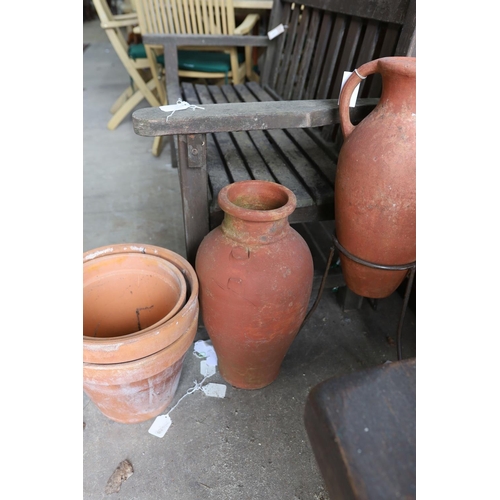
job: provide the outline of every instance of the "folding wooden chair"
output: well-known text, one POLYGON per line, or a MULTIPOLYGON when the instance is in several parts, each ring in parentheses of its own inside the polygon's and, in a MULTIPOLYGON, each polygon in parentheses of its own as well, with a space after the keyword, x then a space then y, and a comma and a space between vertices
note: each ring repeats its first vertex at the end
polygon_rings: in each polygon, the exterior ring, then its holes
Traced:
POLYGON ((136 58, 129 56, 129 47, 124 35, 124 29, 133 27, 138 25, 137 13, 131 13, 119 15, 113 15, 106 0, 92 0, 100 20, 101 26, 105 31, 115 51, 131 78, 131 83, 127 88, 118 98, 112 106, 110 110, 113 115, 107 125, 108 129, 114 130, 123 120, 143 99, 147 99, 148 103, 155 108, 164 103, 154 95, 153 91, 163 87, 152 75, 148 57, 136 58))
MULTIPOLYGON (((219 0, 214 2, 205 0, 191 0, 190 2, 178 0, 135 0, 141 34, 169 34, 246 35, 251 34, 259 19, 259 14, 248 14, 240 25, 236 26, 233 0, 219 0)), ((208 79, 217 84, 237 84, 245 81, 245 76, 249 80, 258 80, 257 75, 253 72, 252 55, 252 46, 247 46, 240 52, 237 47, 229 44, 225 47, 218 46, 214 47, 200 46, 179 50, 177 71, 180 78, 208 79)), ((164 65, 162 44, 144 46, 155 78, 161 79, 164 65)), ((157 137, 153 146, 153 154, 157 156, 161 150, 161 137, 157 137)), ((160 91, 162 100, 168 102, 164 86, 160 91)))

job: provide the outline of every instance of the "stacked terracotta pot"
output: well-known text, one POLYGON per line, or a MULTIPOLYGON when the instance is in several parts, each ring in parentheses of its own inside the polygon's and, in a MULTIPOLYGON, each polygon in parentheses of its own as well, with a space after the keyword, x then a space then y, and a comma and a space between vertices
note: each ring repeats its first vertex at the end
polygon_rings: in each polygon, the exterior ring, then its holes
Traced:
POLYGON ((83 389, 104 415, 115 421, 123 423, 135 423, 150 419, 162 413, 172 401, 178 385, 184 358, 196 335, 199 311, 198 298, 198 279, 192 266, 181 256, 164 248, 142 244, 122 244, 97 248, 83 254, 83 280, 84 310, 83 333, 83 389))

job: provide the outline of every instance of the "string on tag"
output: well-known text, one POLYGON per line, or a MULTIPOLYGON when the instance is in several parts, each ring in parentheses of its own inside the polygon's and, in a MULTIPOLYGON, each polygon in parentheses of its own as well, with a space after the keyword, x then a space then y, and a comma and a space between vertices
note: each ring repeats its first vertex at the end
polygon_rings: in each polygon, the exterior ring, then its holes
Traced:
POLYGON ((166 414, 168 416, 178 405, 184 398, 191 394, 192 394, 197 391, 202 389, 203 383, 209 378, 215 374, 211 374, 204 377, 199 384, 195 379, 194 384, 194 386, 187 390, 187 391, 177 402, 166 414))
POLYGON ((168 123, 168 119, 175 113, 175 111, 187 109, 189 108, 194 110, 195 109, 204 109, 206 108, 193 104, 188 103, 190 102, 184 101, 180 98, 178 98, 177 103, 174 105, 170 105, 162 106, 159 108, 163 111, 171 111, 171 114, 167 116, 166 120, 168 123))

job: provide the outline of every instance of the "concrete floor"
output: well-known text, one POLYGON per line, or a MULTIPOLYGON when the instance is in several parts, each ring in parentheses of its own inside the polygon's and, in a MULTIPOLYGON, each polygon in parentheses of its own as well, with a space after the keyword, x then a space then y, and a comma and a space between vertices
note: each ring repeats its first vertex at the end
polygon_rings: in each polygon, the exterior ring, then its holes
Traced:
MULTIPOLYGON (((278 379, 268 387, 255 391, 239 390, 228 385, 217 372, 209 381, 227 385, 226 397, 222 399, 211 398, 198 391, 186 397, 172 413, 172 425, 163 439, 147 433, 153 420, 138 424, 119 424, 105 417, 83 393, 83 499, 117 498, 124 500, 192 500, 205 499, 232 500, 236 499, 325 500, 329 498, 307 437, 303 421, 304 406, 310 390, 323 380, 396 359, 396 348, 391 340, 395 335, 402 301, 398 293, 381 301, 376 312, 366 302, 361 309, 347 313, 340 308, 335 291, 326 289, 318 308, 292 345, 284 361, 278 379), (110 496, 105 493, 106 483, 119 463, 127 458, 135 471, 122 485, 119 493, 110 496)), ((106 128, 111 105, 128 84, 129 78, 97 21, 83 23, 84 43, 90 43, 83 56, 83 193, 83 251, 103 245, 128 242, 148 243, 164 247, 185 256, 178 173, 171 165, 168 146, 158 158, 151 154, 152 139, 135 135, 130 116, 113 132, 106 128)), ((190 348, 186 357, 179 385, 171 407, 201 378, 200 362, 190 348)), ((409 309, 403 331, 403 351, 405 357, 415 356, 415 316, 409 309)), ((196 339, 208 337, 201 326, 196 339)), ((149 106, 144 100, 138 107, 149 106)))

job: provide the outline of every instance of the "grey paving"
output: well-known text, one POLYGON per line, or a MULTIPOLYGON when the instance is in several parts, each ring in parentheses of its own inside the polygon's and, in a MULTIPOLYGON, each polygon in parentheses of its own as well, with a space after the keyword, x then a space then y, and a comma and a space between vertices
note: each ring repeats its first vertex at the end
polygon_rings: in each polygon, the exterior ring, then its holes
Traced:
MULTIPOLYGON (((113 498, 124 500, 272 499, 295 500, 327 500, 328 496, 307 437, 303 422, 304 405, 310 389, 325 379, 396 359, 394 340, 402 300, 397 293, 381 301, 376 312, 366 303, 359 311, 343 312, 334 291, 326 290, 318 308, 292 345, 284 361, 278 379, 268 387, 255 391, 245 391, 228 386, 225 399, 210 398, 198 391, 186 397, 171 414, 173 425, 161 440, 147 432, 153 420, 138 424, 120 424, 107 419, 83 393, 83 499, 90 500, 113 498), (104 492, 107 481, 120 462, 126 458, 132 463, 135 472, 122 485, 119 492, 108 496, 104 492)), ((84 42, 91 42, 83 57, 83 139, 84 251, 111 243, 140 242, 163 246, 184 256, 181 203, 177 171, 171 167, 168 146, 157 159, 151 153, 152 140, 134 134, 130 117, 112 132, 106 128, 111 105, 128 83, 128 76, 96 22, 84 23, 84 42)), ((199 361, 190 348, 186 357, 178 389, 171 407, 200 379, 199 361)), ((405 356, 415 356, 415 315, 409 310, 403 333, 405 356)), ((226 384, 217 372, 209 381, 226 384)), ((196 339, 208 337, 201 325, 196 339)), ((144 100, 138 107, 147 107, 144 100)))

